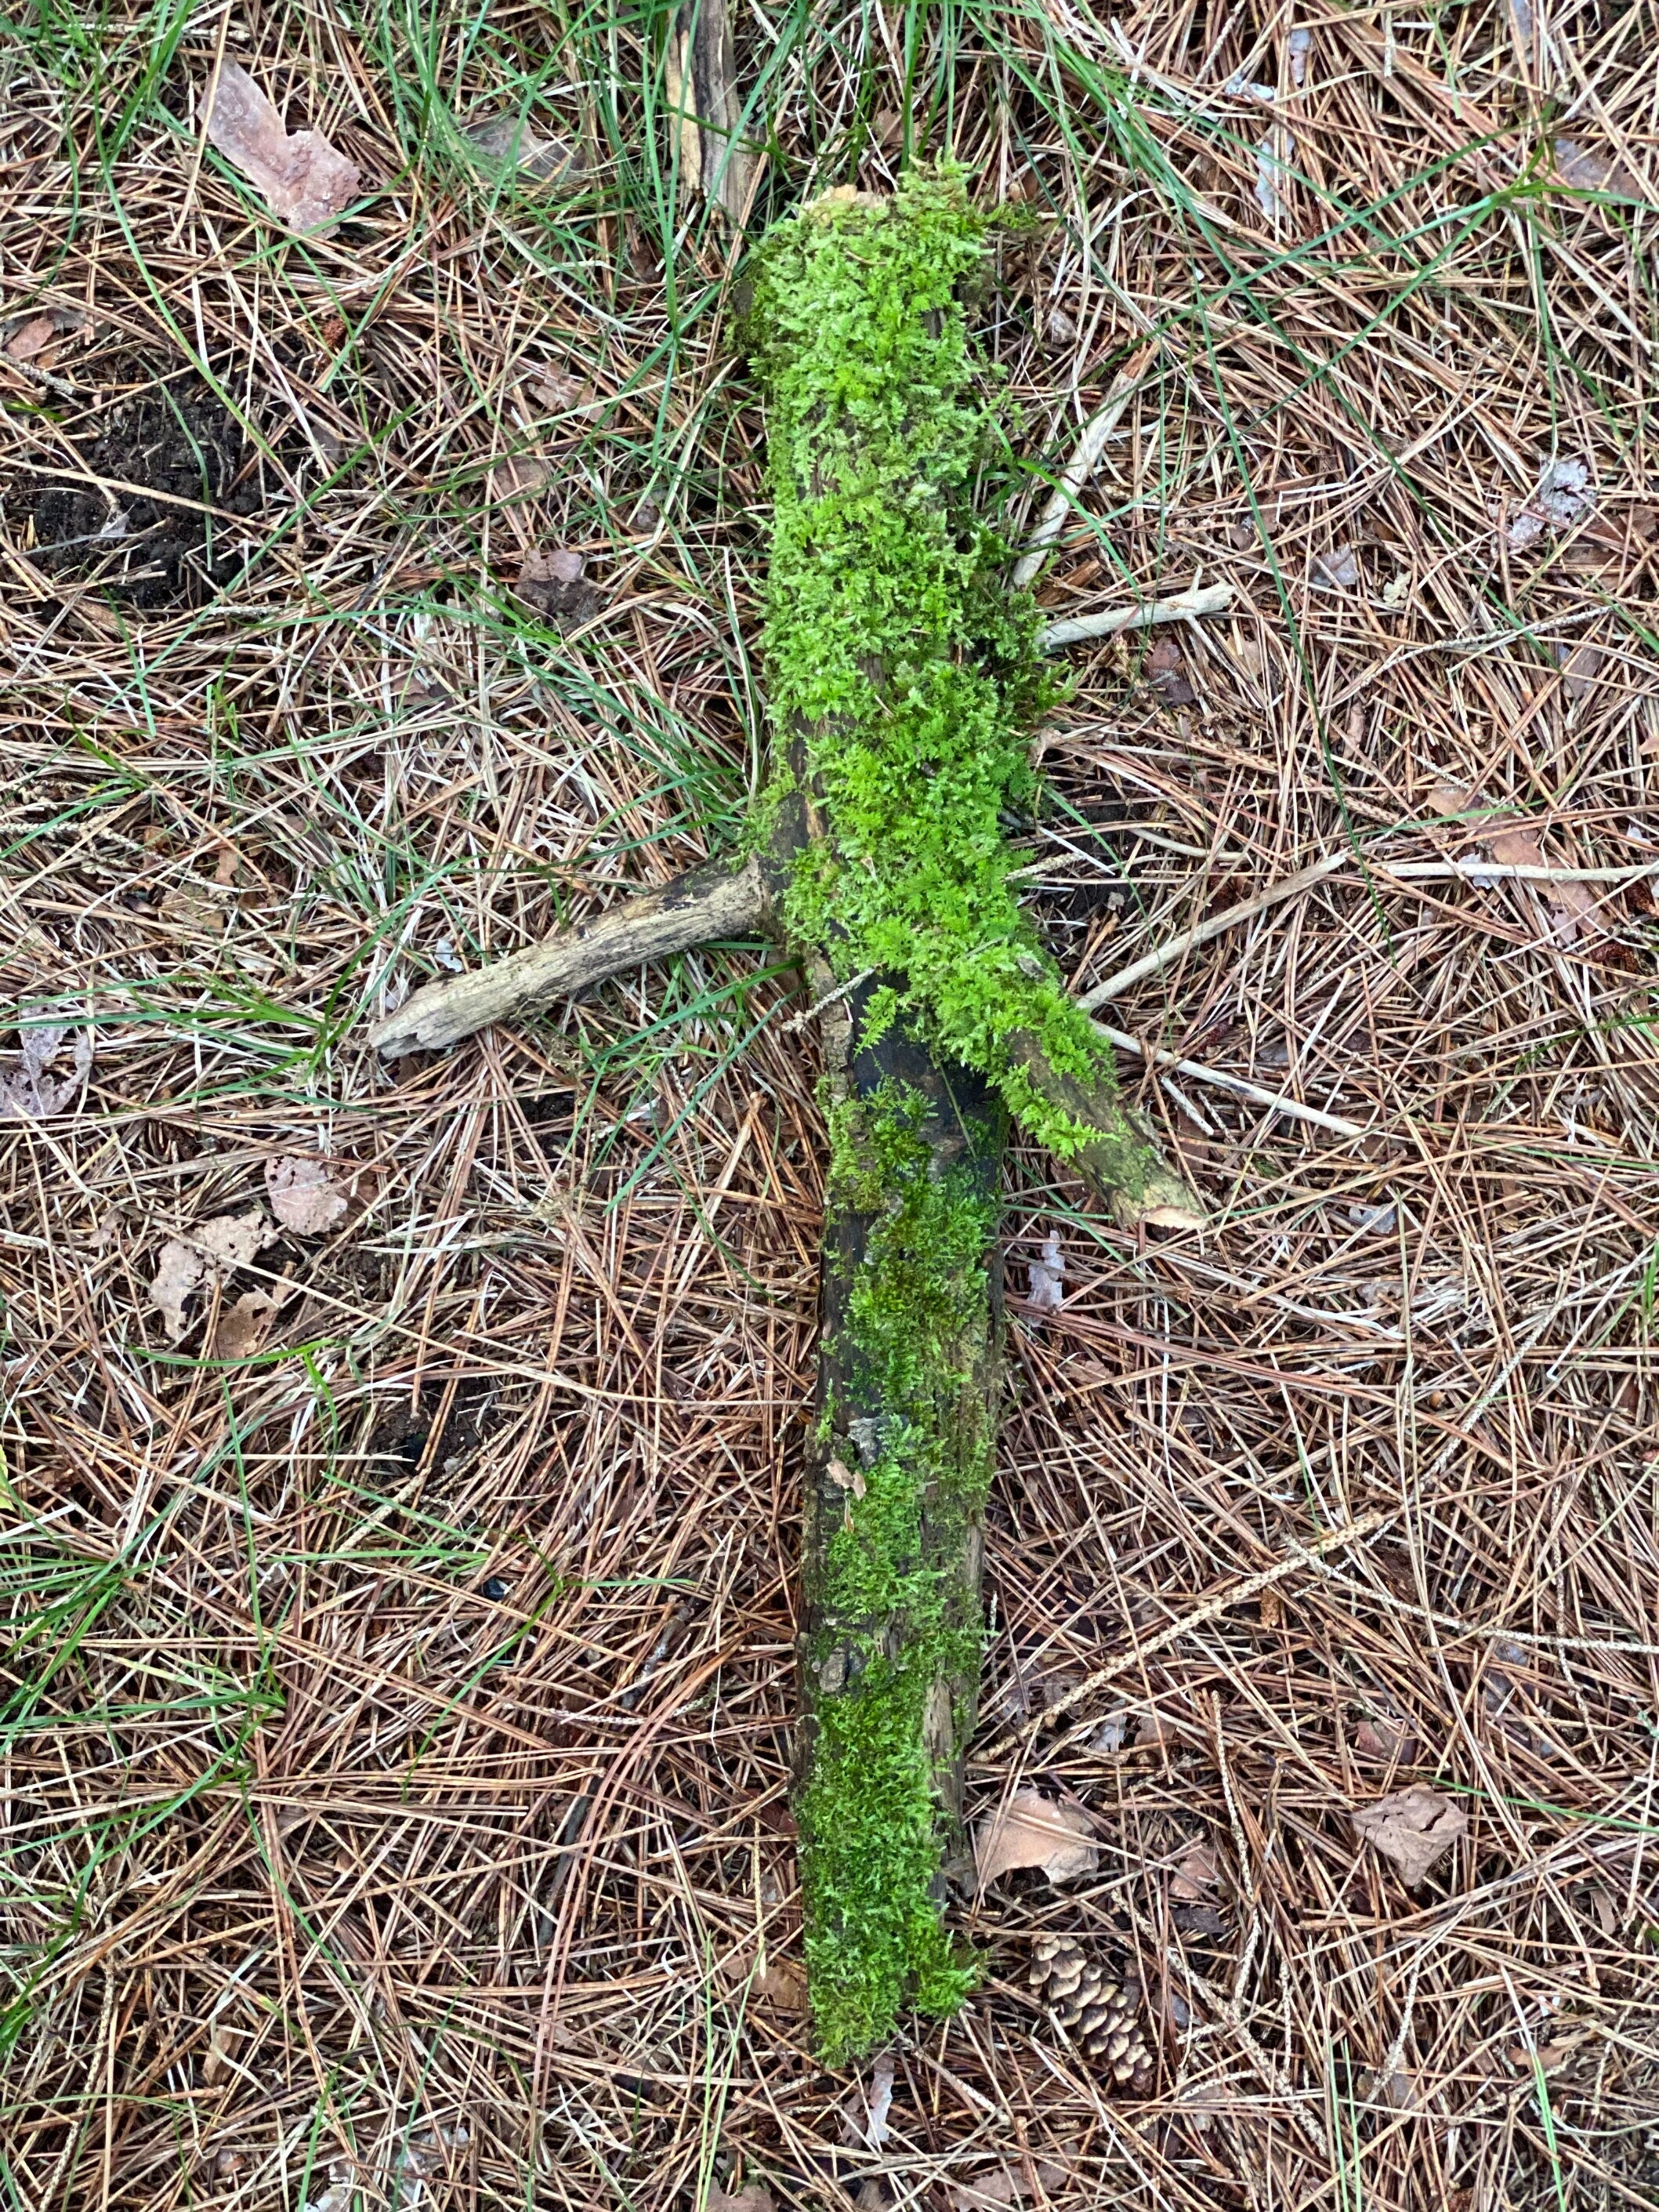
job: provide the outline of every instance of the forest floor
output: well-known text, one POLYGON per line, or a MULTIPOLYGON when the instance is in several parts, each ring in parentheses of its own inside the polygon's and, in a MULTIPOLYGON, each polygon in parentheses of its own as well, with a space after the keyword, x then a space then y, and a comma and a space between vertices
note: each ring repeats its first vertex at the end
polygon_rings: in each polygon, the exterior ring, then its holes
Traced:
POLYGON ((1037 588, 1054 617, 1226 582, 1227 613, 1068 655, 1073 689, 1040 733, 1049 794, 1024 838, 1031 907, 1080 990, 1315 861, 1331 872, 1109 1000, 1105 1017, 1200 1072, 1122 1056, 1123 1080, 1214 1207, 1207 1232, 1125 1237, 1042 1155, 1016 1155, 1007 1200, 1010 1404, 990 1517, 985 1699, 969 1796, 976 1820, 1037 1784, 1088 1833, 1069 1879, 1012 1871, 954 1910, 984 1969, 968 2009, 844 2076, 814 2063, 803 2012, 788 1773, 799 1455, 812 1361, 823 1136, 796 981, 751 945, 678 959, 543 1021, 383 1068, 365 1032, 420 981, 501 953, 733 842, 763 766, 763 428, 735 340, 742 258, 724 217, 681 185, 653 9, 43 5, 0 27, 0 560, 4 562, 4 986, 22 1026, 3 1064, 3 1584, 12 1624, 0 1709, 0 2203, 25 2208, 1615 2208, 1659 2195, 1659 1461, 1650 1345, 1659 1255, 1655 1007, 1659 495, 1648 479, 1659 148, 1647 11, 1587 3, 1239 9, 1153 0, 1105 26, 1079 5, 752 9, 738 20, 738 76, 766 152, 753 217, 945 150, 1034 220, 999 245, 981 333, 1018 406, 1016 521, 1036 514, 1115 380, 1127 402, 1037 588), (204 143, 202 92, 225 57, 360 166, 349 219, 300 238, 204 143), (1125 2095, 1044 2014, 1029 1971, 1044 1931, 1136 1984, 1157 2079, 1125 2095), (1449 1845, 1427 1871, 1365 1839, 1353 1815, 1416 1784, 1449 1845), (523 116, 544 146, 516 173, 471 128, 523 116))

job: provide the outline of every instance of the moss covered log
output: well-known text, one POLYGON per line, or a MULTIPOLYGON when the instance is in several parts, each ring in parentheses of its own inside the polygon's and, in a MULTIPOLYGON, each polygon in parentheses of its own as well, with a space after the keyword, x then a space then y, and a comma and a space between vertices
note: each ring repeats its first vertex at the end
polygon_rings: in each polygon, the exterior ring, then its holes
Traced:
POLYGON ((948 2014, 973 1985, 973 1962, 951 1944, 940 1912, 961 1849, 961 1764, 973 1723, 980 1656, 982 1532, 999 1398, 998 1177, 1007 1117, 1099 1182, 1124 1218, 1193 1218, 1196 1204, 1118 1103, 1113 1062, 1018 903, 1002 822, 1033 799, 1030 732, 1049 697, 1030 597, 1007 589, 1008 547, 973 507, 975 483, 1008 459, 994 383, 972 352, 963 301, 981 262, 986 228, 954 174, 917 174, 893 200, 832 192, 773 231, 756 294, 756 353, 767 391, 773 519, 765 657, 776 768, 754 836, 769 861, 783 932, 822 996, 841 993, 825 1032, 830 1151, 819 1394, 809 1455, 798 1808, 809 1981, 819 2051, 832 2062, 859 2054, 890 2034, 902 2005, 948 2014))
MULTIPOLYGON (((888 2033, 904 2002, 935 2015, 955 2010, 974 1980, 970 1960, 950 1942, 940 1918, 949 1873, 960 1869, 962 1766, 975 1716, 980 1662, 983 1515, 994 1449, 1000 1372, 1000 1289, 996 1233, 1006 1115, 994 1092, 968 1070, 942 1067, 897 1022, 834 1075, 817 1405, 808 1452, 798 1808, 809 1983, 819 2050, 832 2061, 863 2051, 888 2033)), ((850 1041, 868 1009, 855 1003, 841 1034, 850 1041)))
POLYGON ((375 1033, 382 1051, 447 1042, 646 957, 755 927, 783 938, 823 1006, 830 1160, 819 1388, 809 1445, 798 1793, 809 1981, 820 2051, 835 2062, 882 2041, 906 2003, 948 2014, 973 1984, 973 1964, 948 1939, 941 1910, 962 1854, 961 1774, 978 1687, 984 1504, 994 1447, 1000 1383, 999 1166, 1011 1119, 1085 1176, 1124 1222, 1197 1224, 1203 1210, 1119 1100, 1109 1048, 1075 1003, 1013 893, 1004 821, 1034 797, 1029 736, 1049 698, 1030 596, 1007 588, 1008 547, 975 507, 975 489, 1011 465, 996 382, 974 354, 964 301, 981 271, 988 227, 952 172, 915 174, 890 201, 836 191, 775 228, 762 250, 750 342, 767 396, 773 520, 764 647, 775 764, 743 854, 569 930, 480 975, 426 988, 375 1033))

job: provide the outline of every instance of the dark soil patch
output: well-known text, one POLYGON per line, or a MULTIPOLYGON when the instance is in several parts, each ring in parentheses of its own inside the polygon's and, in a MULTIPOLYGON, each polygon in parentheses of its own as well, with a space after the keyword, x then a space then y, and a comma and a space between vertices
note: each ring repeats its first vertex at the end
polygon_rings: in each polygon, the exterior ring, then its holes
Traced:
POLYGON ((204 385, 196 380, 154 384, 117 400, 77 444, 83 469, 100 483, 40 476, 9 489, 3 502, 7 524, 20 536, 38 570, 92 585, 125 605, 141 610, 200 605, 233 579, 243 562, 241 533, 223 517, 251 515, 260 504, 260 487, 247 466, 253 456, 241 428, 204 385))

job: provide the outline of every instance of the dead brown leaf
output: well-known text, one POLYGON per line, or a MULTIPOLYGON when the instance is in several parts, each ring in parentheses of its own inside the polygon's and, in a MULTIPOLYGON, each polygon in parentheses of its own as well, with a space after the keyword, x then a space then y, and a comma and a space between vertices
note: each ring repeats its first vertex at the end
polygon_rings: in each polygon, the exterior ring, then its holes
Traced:
POLYGON ((775 2201, 769 2191, 759 2182, 749 2182, 735 2192, 727 2191, 718 2182, 710 2181, 706 2201, 707 2212, 775 2212, 775 2201))
MULTIPOLYGON (((169 1341, 176 1345, 182 1340, 187 1326, 183 1308, 191 1296, 210 1280, 222 1280, 237 1268, 247 1267, 279 1233, 257 1206, 240 1214, 219 1216, 165 1243, 158 1255, 157 1271, 149 1288, 149 1301, 162 1315, 169 1341)), ((244 1297, 222 1317, 215 1331, 213 1357, 243 1358, 258 1345, 241 1345, 254 1328, 257 1309, 244 1297), (225 1342, 237 1348, 221 1349, 225 1342)), ((264 1300, 274 1315, 274 1302, 264 1300)))
POLYGON ((21 362, 32 362, 46 351, 59 335, 56 319, 51 313, 41 313, 28 318, 15 328, 6 343, 5 350, 9 359, 21 362))
POLYGON ((1416 1784, 1357 1810, 1351 1818, 1356 1833, 1395 1865, 1407 1887, 1421 1883, 1468 1830, 1468 1817, 1455 1802, 1424 1784, 1416 1784))
POLYGON ((1192 1846, 1181 1859, 1169 1885, 1171 1898, 1182 1902, 1199 1903, 1216 1885, 1219 1878, 1219 1869, 1213 1846, 1201 1842, 1192 1846))
POLYGON ((360 170, 319 131, 306 130, 289 135, 275 106, 245 70, 233 61, 221 64, 210 94, 206 125, 208 139, 253 185, 277 220, 298 232, 313 232, 336 221, 359 195, 360 170))
POLYGON ((492 503, 499 504, 527 498, 544 487, 552 475, 548 465, 532 454, 510 455, 491 466, 486 480, 487 494, 492 503))
POLYGON ((1033 1788, 1018 1790, 981 1824, 975 1838, 976 1875, 981 1889, 1006 1873, 1027 1867, 1040 1867, 1049 1881, 1060 1881, 1093 1872, 1099 1861, 1091 1824, 1082 1809, 1051 1802, 1033 1788))
POLYGON ((849 1468, 838 1458, 831 1457, 825 1470, 832 1482, 844 1491, 849 1492, 855 1499, 862 1499, 866 1493, 867 1485, 862 1471, 857 1468, 849 1468))
POLYGON ((1181 648, 1172 637, 1158 637, 1147 653, 1144 672, 1152 689, 1166 706, 1177 707, 1194 702, 1198 695, 1186 676, 1181 648))
POLYGON ((1560 137, 1553 143, 1558 169, 1564 180, 1575 189, 1605 193, 1619 198, 1641 201, 1646 197, 1639 180, 1623 162, 1570 137, 1560 137))
POLYGON ((783 2013, 804 2016, 808 2008, 808 1990, 805 1974, 799 1966, 788 1959, 769 1958, 763 1972, 757 1977, 754 1987, 758 1996, 783 2013))
POLYGON ((287 1156, 266 1160, 264 1172, 267 1192, 274 1214, 283 1225, 302 1236, 321 1235, 334 1227, 349 1210, 349 1198, 331 1178, 327 1163, 313 1158, 287 1156))
POLYGON ((159 1255, 157 1271, 149 1288, 149 1300, 161 1313, 170 1343, 180 1343, 187 1328, 183 1310, 187 1298, 202 1285, 207 1268, 200 1255, 181 1241, 171 1240, 163 1245, 159 1255))
POLYGON ((240 1214, 219 1216, 184 1233, 185 1241, 216 1271, 222 1273, 249 1266, 257 1256, 279 1233, 257 1206, 240 1214))
POLYGON ((587 388, 578 377, 550 370, 538 376, 530 386, 532 397, 540 404, 556 412, 569 412, 583 404, 587 396, 587 388))
POLYGON ((1601 647, 1584 639, 1566 653, 1561 663, 1564 687, 1569 698, 1575 702, 1581 702, 1594 693, 1604 657, 1601 647))
POLYGON ((1360 1757, 1385 1763, 1398 1761, 1409 1765, 1416 1760, 1419 1747, 1416 1736, 1403 1722, 1385 1717, 1361 1719, 1354 1731, 1354 1748, 1360 1757))
POLYGON ((21 1052, 18 1065, 0 1075, 0 1117, 46 1119, 62 1113, 82 1089, 93 1060, 91 1033, 84 1029, 75 1031, 69 1070, 54 1077, 50 1071, 62 1054, 71 1032, 63 1024, 42 1024, 21 1030, 21 1052))
POLYGON ((950 2193, 952 2212, 998 2212, 998 2209, 1024 2203, 1027 2191, 1023 2180, 1009 2166, 993 2166, 967 2180, 952 2185, 950 2193))
POLYGON ((212 2021, 204 2059, 203 2077, 204 2084, 210 2087, 216 2086, 230 2073, 236 2049, 242 2039, 243 2031, 233 2026, 222 2014, 212 2021))
POLYGON ((592 619, 602 603, 600 592, 585 579, 585 560, 581 555, 567 548, 534 550, 523 556, 517 585, 517 596, 529 609, 568 628, 592 619))
POLYGON ((213 1331, 209 1356, 216 1359, 234 1360, 251 1358, 263 1347, 278 1310, 276 1301, 262 1291, 242 1293, 232 1304, 222 1310, 213 1331))
POLYGON ((1063 1249, 1058 1231, 1052 1231, 1046 1236, 1039 1254, 1030 1262, 1027 1304, 1038 1311, 1057 1310, 1063 1304, 1066 1267, 1063 1249))
POLYGON ((533 183, 549 183, 582 173, 585 165, 580 150, 557 137, 540 135, 521 114, 500 114, 478 120, 466 127, 462 135, 483 171, 500 176, 515 174, 533 183))
POLYGON ((170 886, 161 899, 160 912, 162 919, 181 928, 200 933, 222 934, 226 926, 225 908, 201 886, 191 881, 170 886))
MULTIPOLYGON (((1443 817, 1460 817, 1471 834, 1479 835, 1486 858, 1503 867, 1542 868, 1552 865, 1526 817, 1481 805, 1468 791, 1443 781, 1436 784, 1429 797, 1430 812, 1443 817)), ((1532 883, 1552 921, 1553 936, 1565 945, 1601 934, 1599 902, 1590 886, 1578 882, 1559 880, 1532 883)), ((1482 883, 1478 854, 1472 863, 1465 861, 1470 882, 1482 883)), ((1504 878, 1485 879, 1502 884, 1504 878)))

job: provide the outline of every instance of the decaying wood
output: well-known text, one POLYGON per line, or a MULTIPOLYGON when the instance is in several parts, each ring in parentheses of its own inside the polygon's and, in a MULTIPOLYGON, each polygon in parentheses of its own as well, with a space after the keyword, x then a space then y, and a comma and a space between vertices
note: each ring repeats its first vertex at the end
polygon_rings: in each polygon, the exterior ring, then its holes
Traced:
MULTIPOLYGON (((856 1468, 883 1433, 891 1409, 868 1398, 851 1352, 850 1313, 863 1268, 871 1217, 837 1212, 827 1227, 822 1264, 817 1409, 832 1415, 809 1428, 802 1560, 801 1716, 796 1746, 798 1771, 807 1768, 821 1705, 851 1686, 843 1680, 810 1674, 805 1658, 826 1624, 823 1601, 827 1547, 847 1507, 847 1493, 833 1469, 856 1468)), ((821 1027, 826 1074, 832 1097, 872 1101, 896 1090, 928 1101, 922 1127, 935 1180, 966 1165, 986 1192, 998 1188, 1008 1133, 1006 1112, 987 1083, 972 1071, 941 1062, 901 1024, 894 1024, 872 1047, 858 1045, 867 984, 837 1003, 821 1027)), ((988 1252, 985 1298, 969 1316, 948 1364, 963 1380, 954 1402, 939 1408, 940 1425, 967 1455, 983 1435, 994 1434, 1003 1382, 1003 1296, 1000 1253, 994 1246, 988 1252)), ((933 1684, 927 1707, 927 1747, 939 1814, 944 1876, 954 1885, 971 1884, 971 1857, 962 1821, 965 1751, 978 1705, 976 1670, 942 1675, 933 1684)), ((940 1517, 923 1506, 922 1560, 940 1572, 951 1595, 953 1617, 966 1625, 981 1620, 984 1540, 981 1518, 940 1517)), ((888 1634, 894 1657, 902 1650, 907 1624, 896 1620, 888 1634)))
POLYGON ((372 1044, 386 1057, 449 1046, 496 1023, 523 1018, 632 968, 718 940, 751 935, 769 914, 770 896, 762 865, 751 857, 735 867, 727 861, 710 863, 659 889, 637 895, 581 923, 571 925, 489 967, 425 985, 369 1032, 372 1044))
POLYGON ((726 0, 683 0, 671 23, 665 57, 665 88, 668 106, 678 127, 681 175, 684 183, 720 205, 734 224, 744 220, 757 168, 756 156, 740 138, 741 105, 737 88, 734 47, 726 0))

